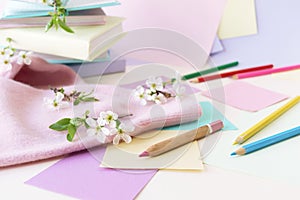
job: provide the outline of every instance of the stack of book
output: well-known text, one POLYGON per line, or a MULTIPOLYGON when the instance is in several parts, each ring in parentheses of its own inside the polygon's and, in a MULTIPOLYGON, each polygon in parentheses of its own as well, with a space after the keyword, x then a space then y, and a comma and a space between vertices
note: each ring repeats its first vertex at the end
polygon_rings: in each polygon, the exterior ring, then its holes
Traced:
MULTIPOLYGON (((76 72, 81 66, 90 69, 84 70, 80 70, 84 76, 90 76, 101 72, 101 74, 105 73, 105 69, 97 69, 93 70, 93 68, 103 68, 110 59, 110 54, 109 50, 121 37, 123 18, 105 15, 101 8, 107 6, 112 6, 120 4, 114 0, 66 0, 62 1, 63 6, 67 11, 66 23, 75 33, 70 33, 60 28, 57 29, 53 28, 45 32, 45 25, 51 20, 51 16, 49 16, 49 12, 53 11, 53 7, 41 2, 43 0, 9 0, 0 16, 0 44, 5 44, 6 37, 13 40, 13 47, 19 50, 33 51, 37 55, 45 59, 51 63, 60 63, 70 65, 76 72)), ((125 70, 125 62, 119 62, 123 65, 111 66, 115 69, 108 69, 107 72, 116 72, 125 70)))

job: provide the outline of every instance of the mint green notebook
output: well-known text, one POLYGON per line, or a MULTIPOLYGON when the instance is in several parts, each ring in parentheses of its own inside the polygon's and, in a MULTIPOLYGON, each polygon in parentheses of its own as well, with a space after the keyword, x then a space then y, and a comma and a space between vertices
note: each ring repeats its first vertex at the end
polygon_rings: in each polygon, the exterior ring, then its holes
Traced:
MULTIPOLYGON (((8 18, 19 18, 28 17, 47 16, 49 11, 54 11, 52 7, 42 3, 40 3, 40 0, 9 0, 11 1, 7 1, 7 4, 0 17, 3 19, 8 18)), ((117 5, 121 4, 118 1, 114 0, 64 0, 64 7, 69 11, 74 11, 91 9, 104 7, 117 5)))

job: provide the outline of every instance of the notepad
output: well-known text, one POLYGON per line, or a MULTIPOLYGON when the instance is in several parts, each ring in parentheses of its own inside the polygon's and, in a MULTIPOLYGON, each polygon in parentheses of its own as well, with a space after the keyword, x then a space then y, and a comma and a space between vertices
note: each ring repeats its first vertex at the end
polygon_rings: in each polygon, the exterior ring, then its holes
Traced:
POLYGON ((218 101, 234 107, 239 109, 253 112, 258 111, 276 103, 282 101, 289 96, 277 92, 266 89, 241 81, 234 81, 222 87, 203 92, 202 95, 209 97, 218 101))
POLYGON ((197 170, 204 170, 197 141, 190 143, 180 147, 156 157, 142 158, 137 156, 142 152, 148 147, 155 143, 177 135, 179 131, 151 131, 134 138, 130 144, 122 143, 117 146, 111 145, 108 146, 102 161, 101 163, 101 167, 115 168, 120 169, 156 169, 197 170))

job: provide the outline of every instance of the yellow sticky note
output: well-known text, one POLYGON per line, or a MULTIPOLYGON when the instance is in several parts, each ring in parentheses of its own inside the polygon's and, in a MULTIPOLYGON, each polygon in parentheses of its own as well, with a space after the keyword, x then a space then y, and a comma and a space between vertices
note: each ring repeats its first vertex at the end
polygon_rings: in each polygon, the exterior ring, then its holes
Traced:
POLYGON ((101 165, 101 167, 115 168, 120 169, 161 169, 184 170, 202 170, 204 169, 202 161, 200 157, 200 153, 197 141, 190 143, 155 157, 139 157, 139 154, 143 152, 147 148, 153 144, 177 135, 180 132, 176 131, 151 131, 133 139, 133 140, 130 144, 122 143, 116 146, 114 145, 108 145, 104 156, 101 165))
POLYGON ((220 39, 224 39, 243 36, 255 34, 257 33, 256 11, 255 6, 255 1, 253 0, 228 0, 223 16, 220 23, 218 31, 218 35, 220 39))
POLYGON ((300 76, 300 70, 298 69, 299 70, 294 70, 285 72, 277 73, 272 74, 272 77, 283 80, 296 82, 300 82, 299 78, 300 76))

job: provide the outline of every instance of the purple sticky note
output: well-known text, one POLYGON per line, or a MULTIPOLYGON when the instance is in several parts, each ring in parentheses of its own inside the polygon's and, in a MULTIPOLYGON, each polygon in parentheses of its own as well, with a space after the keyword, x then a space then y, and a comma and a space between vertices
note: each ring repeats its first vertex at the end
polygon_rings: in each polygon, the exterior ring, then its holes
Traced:
POLYGON ((235 81, 222 87, 203 92, 202 94, 216 100, 226 104, 243 110, 255 112, 288 98, 288 96, 283 94, 262 88, 242 81, 235 81))
POLYGON ((219 38, 218 39, 217 35, 214 41, 212 49, 210 53, 210 55, 214 55, 223 51, 224 49, 222 44, 219 38))
POLYGON ((105 151, 105 147, 99 147, 101 148, 94 149, 91 154, 89 151, 84 151, 70 155, 70 156, 63 159, 26 182, 28 184, 44 189, 82 199, 96 200, 103 199, 133 199, 140 192, 156 173, 156 170, 118 170, 102 168, 99 167, 99 159, 102 159, 105 151), (93 156, 96 155, 97 159, 93 156))

